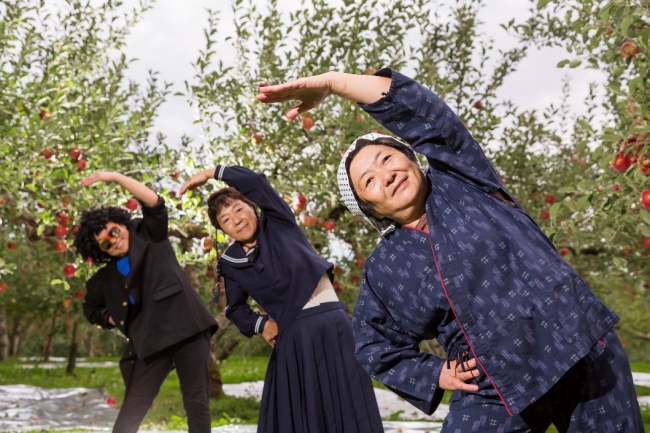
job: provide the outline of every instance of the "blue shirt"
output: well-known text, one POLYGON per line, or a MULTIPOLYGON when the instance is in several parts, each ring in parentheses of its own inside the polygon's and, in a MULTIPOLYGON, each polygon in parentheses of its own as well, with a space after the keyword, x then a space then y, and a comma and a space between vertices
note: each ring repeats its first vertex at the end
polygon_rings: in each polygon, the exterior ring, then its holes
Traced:
MULTIPOLYGON (((116 261, 116 265, 119 273, 124 276, 128 276, 131 270, 130 262, 128 256, 126 256, 121 258, 116 261)), ((135 305, 135 300, 131 294, 128 295, 129 302, 131 305, 135 305)))
POLYGON ((506 191, 494 169, 463 123, 441 99, 427 88, 389 68, 376 74, 392 78, 390 91, 376 103, 360 106, 390 131, 407 141, 415 151, 427 156, 426 178, 431 188, 425 201, 429 235, 402 226, 384 237, 365 262, 361 287, 353 318, 357 358, 370 374, 425 412, 432 413, 443 395, 437 384, 443 360, 431 354, 419 352, 418 344, 424 339, 437 338, 451 357, 466 340, 472 355, 510 414, 516 414, 543 395, 568 369, 590 352, 599 338, 620 319, 602 304, 576 272, 560 257, 552 243, 523 209, 506 191), (492 194, 497 189, 513 202, 513 207, 492 194), (441 295, 448 301, 445 308, 441 295))

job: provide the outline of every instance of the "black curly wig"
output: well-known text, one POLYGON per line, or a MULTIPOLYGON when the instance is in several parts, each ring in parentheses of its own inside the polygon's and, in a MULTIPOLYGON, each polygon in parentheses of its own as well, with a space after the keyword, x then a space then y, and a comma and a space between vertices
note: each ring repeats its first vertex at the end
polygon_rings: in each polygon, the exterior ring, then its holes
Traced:
POLYGON ((108 263, 113 257, 100 249, 95 237, 99 233, 106 227, 107 223, 112 222, 123 225, 128 226, 131 219, 131 213, 126 209, 115 207, 96 207, 82 212, 80 220, 78 224, 78 232, 76 233, 73 245, 77 253, 81 255, 83 259, 91 258, 94 263, 108 263))

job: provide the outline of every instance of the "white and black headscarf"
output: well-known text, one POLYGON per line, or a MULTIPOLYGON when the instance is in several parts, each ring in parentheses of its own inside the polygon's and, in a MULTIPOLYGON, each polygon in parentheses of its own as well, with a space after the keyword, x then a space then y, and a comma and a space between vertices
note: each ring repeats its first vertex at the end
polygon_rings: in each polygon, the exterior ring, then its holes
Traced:
MULTIPOLYGON (((397 140, 393 137, 378 133, 371 133, 362 136, 356 139, 347 150, 343 156, 338 168, 337 179, 340 192, 343 201, 351 212, 369 223, 378 230, 382 237, 395 230, 397 223, 389 218, 378 219, 363 212, 359 204, 359 200, 350 181, 346 164, 350 155, 356 148, 359 140, 375 141, 381 138, 387 138, 391 140, 391 145, 404 153, 411 159, 417 161, 415 154, 411 147, 407 144, 397 140)), ((380 145, 384 143, 376 143, 380 145)))

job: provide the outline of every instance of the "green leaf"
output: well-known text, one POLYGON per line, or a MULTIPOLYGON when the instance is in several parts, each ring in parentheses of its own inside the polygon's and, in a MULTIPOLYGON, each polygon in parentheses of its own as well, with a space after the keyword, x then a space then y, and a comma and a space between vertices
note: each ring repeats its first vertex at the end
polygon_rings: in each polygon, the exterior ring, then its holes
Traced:
POLYGON ((561 204, 560 202, 556 202, 551 206, 550 211, 549 211, 552 218, 556 218, 558 213, 561 206, 561 204))
POLYGON ((581 65, 582 63, 582 61, 580 60, 574 60, 570 62, 569 65, 570 68, 575 68, 581 65))
POLYGON ((54 279, 50 281, 50 285, 52 286, 60 284, 61 284, 64 282, 60 279, 54 279))
POLYGON ((625 270, 626 269, 625 262, 619 257, 614 257, 613 256, 612 261, 615 267, 621 270, 625 270))
POLYGON ((537 6, 537 10, 541 10, 543 8, 553 0, 538 0, 537 6))
POLYGON ((566 59, 561 61, 555 66, 558 68, 562 68, 570 63, 570 60, 566 59))

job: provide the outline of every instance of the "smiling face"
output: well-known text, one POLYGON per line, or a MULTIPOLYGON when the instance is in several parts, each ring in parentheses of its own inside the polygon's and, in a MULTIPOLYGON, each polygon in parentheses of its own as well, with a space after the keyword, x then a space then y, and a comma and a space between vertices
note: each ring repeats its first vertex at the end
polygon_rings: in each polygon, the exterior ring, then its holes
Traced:
POLYGON ((369 145, 362 148, 354 157, 349 166, 350 180, 359 198, 373 207, 377 218, 388 217, 403 225, 408 225, 414 223, 424 214, 425 206, 425 199, 427 190, 424 176, 419 166, 400 151, 392 147, 383 145, 369 145))
POLYGON ((219 211, 216 216, 220 228, 229 236, 233 239, 241 243, 245 246, 252 246, 256 240, 256 236, 258 220, 255 211, 253 207, 241 200, 235 199, 230 199, 219 211))
POLYGON ((94 235, 96 241, 100 248, 101 249, 111 256, 116 257, 121 257, 127 254, 129 249, 129 232, 126 226, 112 222, 108 222, 102 231, 94 235))

